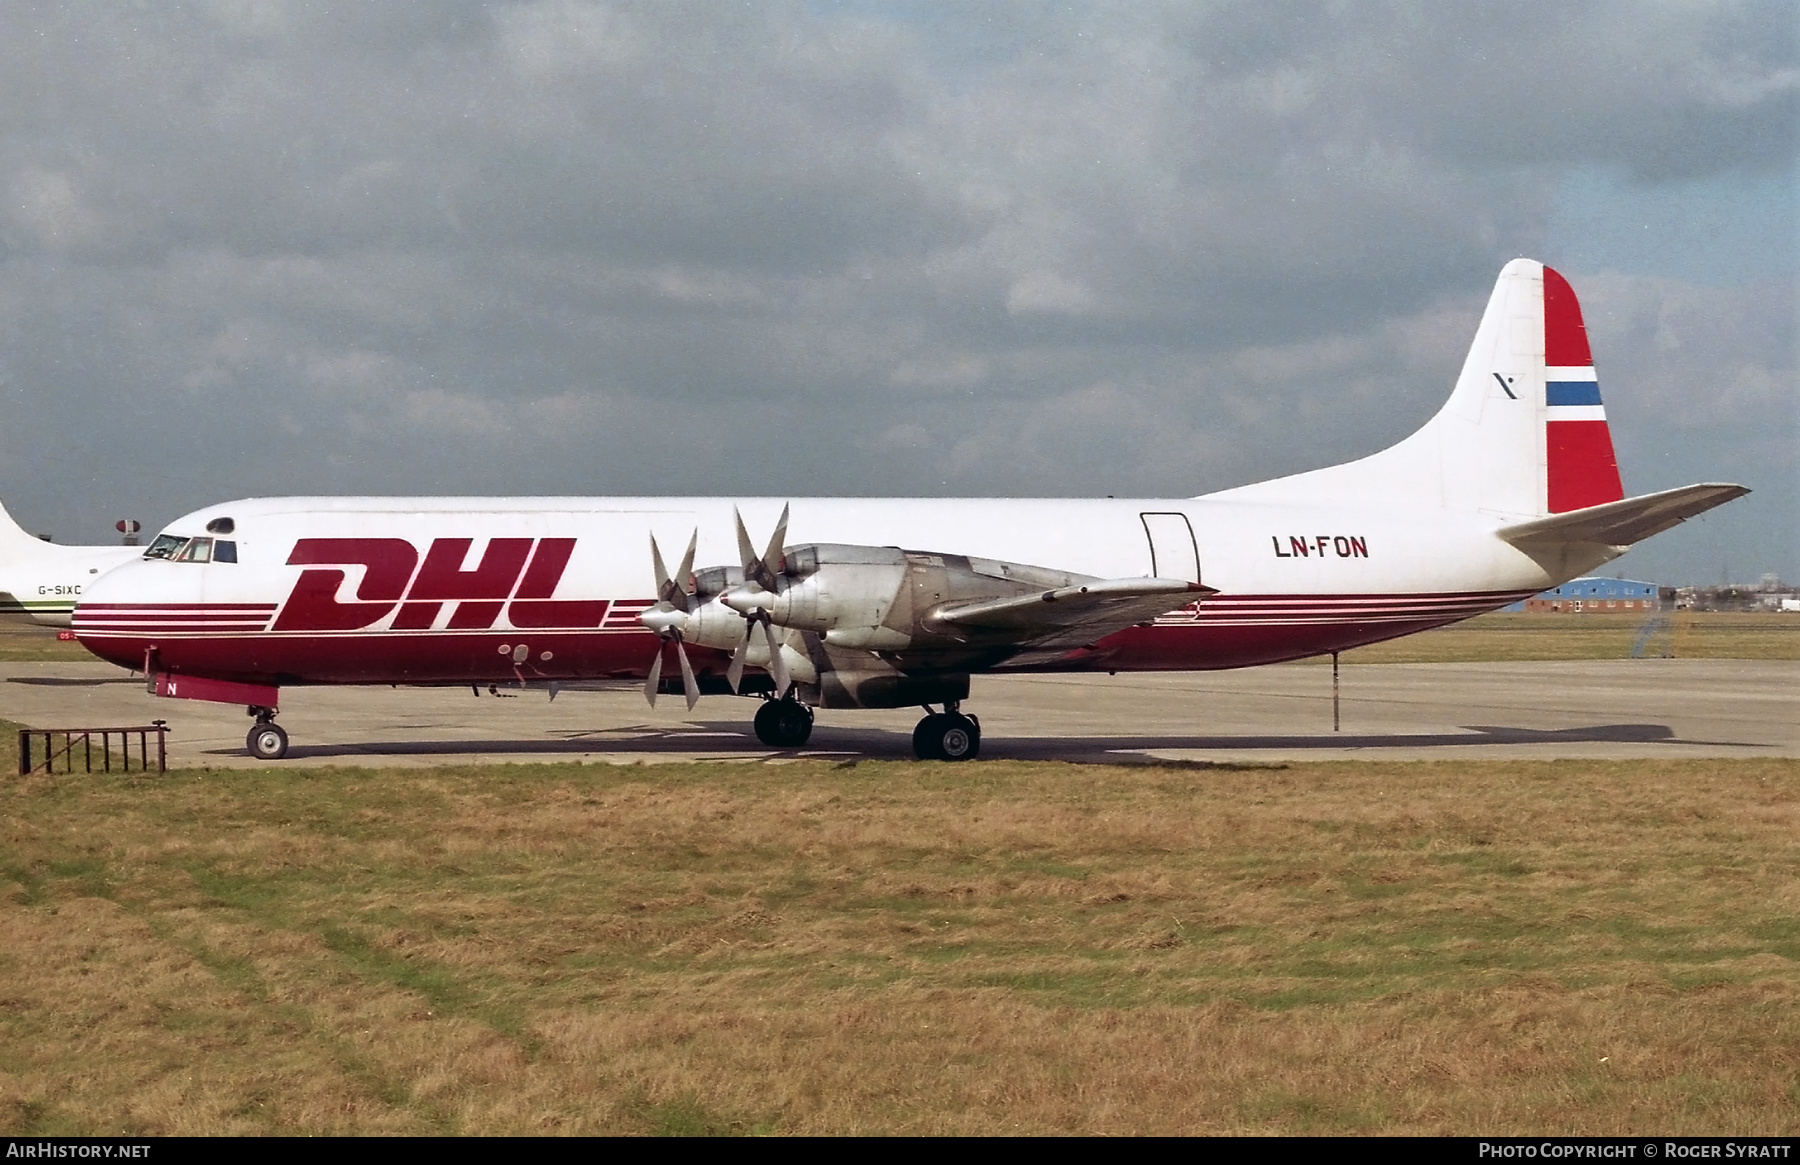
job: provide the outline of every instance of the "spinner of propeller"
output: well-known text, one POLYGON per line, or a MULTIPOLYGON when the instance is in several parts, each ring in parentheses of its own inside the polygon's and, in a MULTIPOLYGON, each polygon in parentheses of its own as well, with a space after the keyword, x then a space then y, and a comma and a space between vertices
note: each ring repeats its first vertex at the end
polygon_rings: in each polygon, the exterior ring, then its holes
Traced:
MULTIPOLYGON (((781 641, 768 610, 782 586, 782 556, 789 516, 786 505, 765 551, 758 556, 740 513, 734 510, 743 581, 727 583, 717 595, 700 596, 693 571, 698 531, 693 534, 675 576, 670 577, 653 534, 650 539, 658 602, 640 616, 640 622, 662 640, 648 673, 644 695, 654 707, 667 645, 672 644, 683 678, 683 688, 689 710, 693 709, 700 695, 699 685, 684 645, 692 624, 706 602, 716 601, 745 620, 744 634, 738 639, 726 675, 733 691, 738 691, 756 629, 760 625, 768 654, 767 667, 774 681, 777 699, 787 694, 792 680, 782 657, 781 641)), ((726 571, 707 571, 728 578, 726 571)))

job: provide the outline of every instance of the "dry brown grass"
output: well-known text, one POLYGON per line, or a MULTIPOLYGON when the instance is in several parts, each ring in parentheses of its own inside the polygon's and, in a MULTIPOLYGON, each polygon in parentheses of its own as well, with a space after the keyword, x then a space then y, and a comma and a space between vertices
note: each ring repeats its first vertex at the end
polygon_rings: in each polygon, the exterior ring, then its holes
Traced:
POLYGON ((1800 761, 1348 763, 1246 768, 830 763, 185 772, 162 779, 14 778, 0 796, 0 1125, 7 1133, 1090 1132, 1793 1133, 1800 1118, 1800 761))
POLYGON ((48 661, 57 662, 83 661, 92 662, 97 658, 78 642, 58 640, 58 628, 32 623, 20 617, 0 618, 0 662, 48 661))
MULTIPOLYGON (((1647 618, 1644 614, 1556 614, 1498 613, 1478 617, 1443 628, 1341 653, 1344 663, 1410 663, 1629 659, 1647 618)), ((1668 627, 1655 633, 1646 646, 1648 655, 1698 659, 1800 660, 1800 615, 1771 613, 1680 612, 1668 614, 1668 627)))

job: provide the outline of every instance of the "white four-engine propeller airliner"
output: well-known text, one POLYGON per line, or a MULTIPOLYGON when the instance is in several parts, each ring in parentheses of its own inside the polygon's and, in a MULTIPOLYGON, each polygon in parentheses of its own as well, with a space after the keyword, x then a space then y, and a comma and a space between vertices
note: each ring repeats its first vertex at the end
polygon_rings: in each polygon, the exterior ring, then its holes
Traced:
POLYGON ((280 687, 313 684, 516 685, 571 687, 644 679, 646 692, 735 692, 763 697, 754 728, 767 745, 796 748, 809 738, 815 708, 925 707, 913 744, 920 758, 966 759, 980 750, 979 723, 960 709, 977 672, 1224 669, 1288 660, 1392 638, 1489 611, 1593 569, 1638 541, 1749 491, 1735 484, 1703 484, 1625 499, 1577 300, 1565 279, 1540 263, 1518 259, 1503 269, 1453 393, 1435 417, 1401 443, 1358 461, 1190 499, 1041 499, 349 498, 251 499, 209 507, 172 522, 137 560, 99 577, 82 595, 73 620, 78 638, 99 656, 144 671, 156 695, 244 704, 255 719, 247 744, 258 757, 283 757, 288 736, 275 722, 280 687), (672 575, 662 550, 687 547, 672 575), (748 530, 774 531, 760 553, 748 530))

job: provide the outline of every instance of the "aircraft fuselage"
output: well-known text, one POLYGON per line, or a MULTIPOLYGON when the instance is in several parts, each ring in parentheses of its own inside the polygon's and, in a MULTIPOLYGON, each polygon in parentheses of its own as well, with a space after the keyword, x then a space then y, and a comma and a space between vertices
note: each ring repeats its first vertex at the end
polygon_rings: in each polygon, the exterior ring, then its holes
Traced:
MULTIPOLYGON (((752 530, 772 527, 781 499, 661 498, 472 499, 312 498, 241 501, 207 508, 169 526, 168 533, 204 537, 208 522, 231 518, 236 562, 147 560, 129 563, 90 588, 75 620, 81 641, 102 657, 136 668, 154 651, 162 669, 258 683, 473 683, 642 677, 658 646, 639 618, 654 602, 648 538, 672 546, 699 531, 697 565, 734 562, 734 505, 752 530)), ((1494 536, 1494 523, 1447 511, 1275 505, 1196 499, 795 499, 787 544, 850 542, 1053 567, 1099 577, 1194 578, 1220 593, 1057 656, 1012 665, 1033 670, 1177 670, 1231 668, 1288 660, 1391 638, 1494 609, 1556 582, 1534 561, 1494 536)), ((725 653, 699 651, 694 662, 702 674, 722 669, 725 653)))

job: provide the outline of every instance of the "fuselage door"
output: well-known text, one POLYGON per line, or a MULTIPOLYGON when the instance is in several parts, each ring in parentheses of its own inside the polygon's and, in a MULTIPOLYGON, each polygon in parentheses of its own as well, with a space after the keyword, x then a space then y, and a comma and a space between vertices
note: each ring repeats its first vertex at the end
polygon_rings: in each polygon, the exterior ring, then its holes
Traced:
POLYGON ((1151 575, 1158 578, 1179 579, 1197 583, 1201 581, 1197 544, 1186 514, 1145 512, 1140 515, 1148 539, 1151 556, 1151 575))

